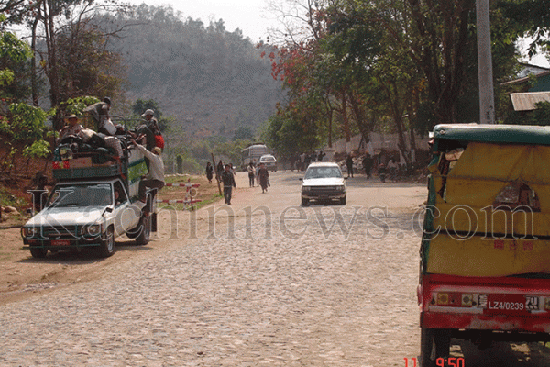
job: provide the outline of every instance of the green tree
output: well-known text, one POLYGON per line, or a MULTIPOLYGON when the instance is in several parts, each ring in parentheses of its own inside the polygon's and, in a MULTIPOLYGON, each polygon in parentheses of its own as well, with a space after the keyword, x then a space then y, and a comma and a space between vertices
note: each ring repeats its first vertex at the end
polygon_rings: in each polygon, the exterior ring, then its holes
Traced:
POLYGON ((0 137, 6 147, 6 156, 4 157, 2 166, 4 170, 16 170, 15 163, 15 157, 21 154, 30 159, 33 158, 44 157, 50 153, 47 131, 45 124, 46 119, 48 115, 41 108, 28 105, 24 103, 10 104, 7 116, 0 116, 0 137))
POLYGON ((30 93, 29 85, 24 78, 28 69, 28 61, 32 54, 28 45, 23 41, 17 38, 13 33, 5 31, 0 31, 0 98, 5 100, 18 101, 24 100, 30 93))
POLYGON ((289 157, 297 153, 313 150, 319 146, 321 140, 318 128, 311 120, 314 117, 305 115, 300 116, 292 113, 290 110, 283 110, 276 115, 271 117, 262 131, 262 138, 270 148, 274 149, 280 157, 289 157))
MULTIPOLYGON (((9 1, 0 3, 0 8, 4 7, 6 13, 10 15, 7 20, 10 24, 27 24, 31 30, 31 47, 33 54, 30 65, 31 74, 30 81, 33 104, 38 105, 39 80, 37 58, 40 57, 39 65, 48 79, 49 98, 51 107, 58 107, 61 102, 69 98, 84 94, 102 94, 119 92, 122 67, 116 65, 117 56, 105 50, 106 41, 111 37, 116 36, 119 30, 103 31, 93 25, 93 19, 97 14, 123 9, 113 1, 95 4, 93 0, 37 0, 28 2, 18 1, 9 1)), ((61 115, 53 119, 54 128, 58 129, 62 123, 61 115)))
POLYGON ((534 56, 537 52, 538 48, 550 55, 550 8, 546 0, 501 0, 497 2, 498 8, 509 21, 507 29, 511 32, 515 32, 512 41, 520 37, 525 37, 532 40, 529 46, 528 52, 529 56, 534 56))
POLYGON ((62 51, 58 58, 58 71, 60 79, 60 100, 62 101, 82 95, 113 96, 120 94, 122 85, 125 79, 122 62, 121 55, 107 49, 109 35, 94 25, 91 18, 87 18, 66 26, 60 30, 56 36, 57 47, 62 51))

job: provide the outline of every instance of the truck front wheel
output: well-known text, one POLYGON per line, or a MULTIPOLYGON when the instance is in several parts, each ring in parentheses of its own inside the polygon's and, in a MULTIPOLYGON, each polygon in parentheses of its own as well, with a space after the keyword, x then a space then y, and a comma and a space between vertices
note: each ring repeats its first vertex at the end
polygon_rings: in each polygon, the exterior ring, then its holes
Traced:
POLYGON ((115 238, 114 231, 113 227, 108 227, 105 233, 105 238, 102 239, 100 247, 98 249, 98 255, 104 258, 106 258, 112 256, 115 252, 115 238))
POLYGON ((41 259, 46 258, 48 250, 43 248, 32 248, 31 246, 30 251, 30 252, 33 258, 37 258, 41 259))
POLYGON ((444 329, 434 329, 422 328, 421 343, 422 367, 436 367, 436 361, 441 358, 445 359, 449 357, 450 343, 450 330, 444 329))

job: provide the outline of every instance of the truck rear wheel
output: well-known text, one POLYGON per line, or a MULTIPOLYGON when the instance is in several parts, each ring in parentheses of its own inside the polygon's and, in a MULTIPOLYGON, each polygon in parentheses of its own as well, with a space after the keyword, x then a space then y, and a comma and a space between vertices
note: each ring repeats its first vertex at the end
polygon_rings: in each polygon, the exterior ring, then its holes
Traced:
POLYGON ((114 231, 113 227, 108 227, 105 233, 105 238, 102 239, 100 247, 97 250, 99 256, 105 258, 112 256, 115 252, 115 238, 114 231))
POLYGON ((43 248, 32 248, 31 246, 30 251, 30 252, 33 258, 37 258, 41 259, 46 258, 48 250, 43 248))
POLYGON ((150 235, 150 224, 149 217, 147 216, 142 216, 138 225, 139 233, 137 237, 136 238, 136 244, 140 246, 143 246, 148 244, 150 235))
POLYGON ((446 329, 434 329, 422 328, 421 341, 421 345, 422 367, 436 367, 436 361, 441 358, 445 359, 449 357, 450 343, 450 330, 446 329))

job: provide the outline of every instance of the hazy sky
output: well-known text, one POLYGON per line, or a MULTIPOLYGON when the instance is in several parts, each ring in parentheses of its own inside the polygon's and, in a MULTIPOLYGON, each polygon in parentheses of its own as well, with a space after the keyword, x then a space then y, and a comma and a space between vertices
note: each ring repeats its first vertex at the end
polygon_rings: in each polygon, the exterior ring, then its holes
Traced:
POLYGON ((266 8, 265 0, 196 0, 192 1, 186 0, 125 0, 132 4, 140 4, 145 3, 149 5, 170 5, 175 9, 181 11, 184 17, 190 16, 194 19, 200 18, 204 23, 206 27, 211 19, 215 21, 222 19, 225 21, 226 30, 232 32, 239 27, 243 32, 243 36, 250 38, 252 42, 257 42, 260 38, 265 40, 268 35, 267 27, 276 27, 277 23, 264 9, 266 8))

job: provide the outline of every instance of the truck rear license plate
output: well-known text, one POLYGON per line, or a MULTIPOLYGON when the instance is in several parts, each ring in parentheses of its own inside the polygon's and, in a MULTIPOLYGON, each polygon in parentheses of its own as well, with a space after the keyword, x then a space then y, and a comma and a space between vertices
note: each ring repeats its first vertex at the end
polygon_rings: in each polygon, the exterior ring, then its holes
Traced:
POLYGON ((490 294, 488 297, 487 310, 491 313, 525 313, 536 308, 537 310, 539 305, 532 305, 533 300, 530 298, 537 298, 535 297, 527 297, 524 295, 518 295, 510 294, 506 295, 498 294, 490 294))
POLYGON ((70 240, 52 240, 51 242, 52 246, 70 246, 70 240))

